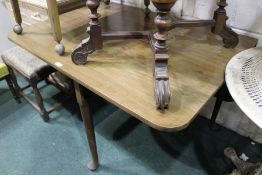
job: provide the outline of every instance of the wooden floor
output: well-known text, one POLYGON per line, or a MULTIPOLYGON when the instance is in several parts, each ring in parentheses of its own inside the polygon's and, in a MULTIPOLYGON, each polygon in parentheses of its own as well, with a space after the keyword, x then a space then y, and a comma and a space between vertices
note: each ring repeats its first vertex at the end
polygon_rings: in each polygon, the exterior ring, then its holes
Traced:
MULTIPOLYGON (((227 49, 222 47, 222 42, 219 36, 215 36, 210 32, 210 28, 180 29, 176 29, 169 33, 172 38, 168 43, 170 52, 169 71, 171 86, 171 104, 169 109, 164 112, 156 110, 154 103, 152 72, 152 56, 148 41, 142 40, 108 41, 104 43, 104 48, 96 52, 89 56, 88 63, 84 66, 77 66, 72 63, 70 55, 72 49, 84 39, 87 35, 85 32, 87 25, 89 12, 87 8, 83 8, 61 15, 60 17, 63 34, 63 42, 66 48, 66 52, 64 56, 58 56, 54 50, 55 42, 52 37, 50 26, 48 22, 42 23, 25 28, 23 33, 20 37, 13 33, 8 36, 11 40, 29 51, 92 91, 152 127, 160 130, 171 131, 176 131, 184 128, 189 125, 199 111, 219 88, 224 80, 224 72, 225 66, 229 59, 237 53, 256 44, 256 40, 245 37, 241 37, 239 46, 234 49, 227 49)), ((99 11, 102 15, 101 22, 104 30, 143 30, 152 28, 152 20, 145 23, 144 18, 143 10, 130 7, 113 4, 106 6, 101 3, 99 11)), ((155 16, 151 14, 151 20, 155 16)))

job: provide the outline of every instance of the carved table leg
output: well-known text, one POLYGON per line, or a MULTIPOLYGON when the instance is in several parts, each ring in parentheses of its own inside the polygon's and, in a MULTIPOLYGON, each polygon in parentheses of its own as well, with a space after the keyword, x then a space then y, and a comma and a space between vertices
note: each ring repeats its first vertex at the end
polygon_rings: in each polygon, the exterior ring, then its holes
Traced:
POLYGON ((75 90, 77 101, 78 102, 85 128, 87 137, 89 144, 90 150, 92 155, 92 159, 87 165, 89 169, 93 171, 97 169, 99 165, 98 157, 97 153, 96 140, 95 136, 93 123, 92 119, 90 115, 89 106, 87 102, 84 97, 83 91, 83 87, 77 83, 75 82, 74 81, 75 90))
POLYGON ((99 19, 100 15, 100 14, 97 13, 97 10, 100 4, 100 1, 98 0, 87 0, 87 5, 91 12, 91 15, 89 16, 91 20, 89 24, 90 24, 89 31, 89 37, 81 42, 73 51, 71 57, 73 62, 78 65, 81 64, 86 64, 88 55, 95 51, 97 49, 101 49, 103 44, 102 35, 102 31, 101 26, 98 19, 99 19))
POLYGON ((262 163, 252 163, 246 162, 242 160, 240 160, 236 153, 236 152, 233 147, 229 147, 224 150, 225 157, 226 155, 233 163, 236 167, 238 172, 242 175, 259 175, 259 173, 255 173, 260 169, 261 170, 262 163))
POLYGON ((50 22, 53 30, 53 35, 54 39, 57 43, 57 45, 55 47, 56 52, 60 55, 63 55, 65 50, 64 46, 61 42, 62 38, 61 28, 60 23, 58 9, 56 1, 52 0, 47 0, 48 9, 49 17, 50 22))
POLYGON ((175 4, 176 0, 167 0, 163 1, 159 0, 152 0, 153 3, 158 10, 157 16, 155 18, 155 24, 158 30, 158 32, 154 33, 153 38, 155 41, 153 42, 154 58, 154 82, 155 96, 156 104, 157 108, 163 109, 168 107, 170 100, 170 89, 168 71, 168 50, 167 46, 166 41, 168 38, 168 30, 171 26, 172 25, 172 21, 169 15, 170 10, 174 4, 175 4))
POLYGON ((223 40, 224 46, 224 47, 228 48, 232 48, 236 47, 239 41, 238 35, 229 27, 227 26, 226 22, 228 18, 226 12, 225 8, 227 5, 227 4, 226 0, 221 0, 217 3, 219 7, 215 12, 214 14, 214 18, 216 22, 215 26, 212 28, 212 32, 221 36, 223 40))
POLYGON ((151 12, 151 11, 148 6, 150 5, 150 0, 144 0, 144 4, 146 7, 144 12, 146 16, 147 18, 151 12))
POLYGON ((22 21, 19 5, 18 2, 18 0, 12 0, 10 1, 11 3, 14 15, 15 20, 17 24, 13 27, 13 31, 17 34, 21 34, 23 30, 22 25, 21 27, 22 21))

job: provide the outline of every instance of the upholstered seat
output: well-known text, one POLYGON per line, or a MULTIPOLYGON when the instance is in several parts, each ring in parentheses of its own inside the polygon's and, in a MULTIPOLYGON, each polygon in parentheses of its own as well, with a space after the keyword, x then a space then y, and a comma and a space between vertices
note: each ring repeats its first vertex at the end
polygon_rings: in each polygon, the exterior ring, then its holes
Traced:
POLYGON ((8 75, 9 73, 7 67, 3 62, 1 58, 0 59, 0 78, 2 78, 8 75))
POLYGON ((3 60, 1 58, 0 56, 0 81, 2 80, 6 80, 8 86, 12 94, 19 104, 20 102, 18 95, 15 90, 13 86, 13 81, 12 83, 11 77, 9 73, 7 65, 3 63, 3 60))
POLYGON ((48 114, 54 109, 46 110, 44 107, 43 100, 40 92, 37 86, 38 82, 47 78, 51 73, 55 72, 55 69, 54 69, 50 66, 41 60, 37 57, 31 54, 25 50, 19 47, 14 47, 3 52, 1 56, 8 69, 9 72, 12 78, 12 82, 14 86, 16 94, 18 94, 22 97, 28 102, 40 113, 43 118, 44 122, 49 120, 49 116, 48 114), (15 71, 24 77, 28 82, 30 86, 28 87, 32 87, 35 95, 37 104, 33 101, 28 98, 24 93, 23 95, 23 89, 25 88, 20 88, 17 81, 14 71, 15 71))
POLYGON ((16 47, 9 49, 4 52, 3 51, 2 58, 5 63, 13 68, 23 75, 25 77, 28 79, 33 79, 37 81, 38 81, 47 75, 54 71, 48 64, 39 59, 35 56, 31 54, 25 50, 19 47, 16 47))

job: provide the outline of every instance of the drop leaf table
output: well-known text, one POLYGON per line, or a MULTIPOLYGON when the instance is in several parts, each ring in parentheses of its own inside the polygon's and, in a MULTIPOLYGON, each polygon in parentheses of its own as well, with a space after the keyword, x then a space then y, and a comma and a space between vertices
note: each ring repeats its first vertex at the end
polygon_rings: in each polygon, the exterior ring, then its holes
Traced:
MULTIPOLYGON (((101 22, 98 20, 101 16, 97 11, 100 4, 100 0, 87 0, 86 3, 91 12, 89 16, 90 20, 88 30, 89 36, 76 46, 71 55, 73 62, 78 65, 86 64, 88 55, 95 51, 103 48, 103 40, 109 40, 144 39, 149 40, 149 45, 151 46, 153 55, 153 81, 155 101, 155 106, 161 110, 168 108, 171 96, 168 68, 168 58, 169 60, 168 47, 166 42, 169 38, 168 31, 172 30, 178 27, 190 27, 211 26, 214 34, 220 35, 223 39, 224 46, 227 48, 234 48, 238 43, 238 35, 230 28, 226 25, 227 17, 225 8, 227 4, 226 0, 219 0, 218 4, 219 8, 214 13, 214 20, 206 20, 188 21, 175 19, 170 16, 170 11, 176 2, 178 0, 151 0, 157 10, 157 14, 154 18, 154 24, 157 30, 157 31, 152 30, 155 28, 145 31, 114 31, 102 32, 101 22)), ((64 52, 64 45, 61 44, 62 36, 58 12, 57 4, 55 0, 47 0, 49 14, 49 18, 51 22, 54 33, 54 38, 58 43, 56 46, 56 50, 61 56, 64 52)), ((14 31, 20 35, 22 31, 21 24, 21 17, 18 5, 17 0, 12 0, 12 3, 16 18, 15 18, 18 24, 14 27, 14 31)), ((145 11, 145 17, 142 19, 152 17, 148 8, 150 1, 148 0, 144 0, 146 8, 145 11)), ((132 21, 125 21, 125 23, 129 23, 132 21)), ((136 20, 131 22, 136 23, 136 20)))
MULTIPOLYGON (((156 71, 158 75, 152 76, 152 71, 157 67, 152 64, 152 50, 149 46, 149 41, 140 37, 143 32, 133 33, 132 37, 136 36, 141 39, 135 39, 131 40, 123 39, 123 33, 133 31, 154 31, 155 27, 154 18, 156 14, 152 12, 146 21, 144 11, 145 10, 133 7, 111 3, 109 6, 102 3, 98 10, 101 15, 100 21, 101 29, 106 34, 105 38, 120 36, 119 40, 103 40, 103 49, 97 50, 88 56, 87 64, 83 64, 77 65, 72 62, 72 49, 84 39, 91 35, 92 25, 90 27, 90 34, 86 33, 87 22, 92 23, 92 20, 88 20, 87 15, 93 15, 84 7, 61 15, 60 20, 63 37, 63 43, 65 46, 65 52, 63 56, 57 55, 53 50, 53 46, 56 42, 52 38, 52 27, 48 21, 29 26, 24 28, 24 32, 20 35, 10 32, 9 39, 38 57, 74 81, 76 94, 82 115, 92 155, 92 160, 88 167, 93 170, 98 167, 98 159, 94 128, 91 117, 89 113, 88 102, 83 96, 82 92, 83 88, 87 88, 149 126, 158 130, 174 132, 186 128, 198 114, 201 109, 218 90, 224 82, 224 76, 225 66, 230 58, 239 52, 248 48, 254 47, 257 41, 249 37, 239 36, 239 44, 234 48, 226 48, 221 45, 223 39, 218 35, 214 35, 210 29, 210 26, 200 27, 177 28, 169 32, 171 39, 166 42, 159 41, 161 46, 160 53, 153 52, 154 57, 157 59, 153 61, 169 69, 169 77, 163 77, 163 73, 156 71), (154 104, 155 95, 152 86, 157 78, 164 78, 165 82, 170 80, 170 89, 171 96, 168 110, 156 110, 154 104), (166 51, 167 44, 169 48, 168 57, 166 51), (168 64, 166 64, 169 55, 168 64)), ((154 42, 150 41, 154 49, 157 43, 153 37, 154 42)), ((157 31, 156 37, 161 36, 157 31)), ((124 35, 128 38, 132 36, 124 35)), ((217 31, 215 27, 213 31, 217 31)), ((85 40, 81 43, 85 44, 85 40)))

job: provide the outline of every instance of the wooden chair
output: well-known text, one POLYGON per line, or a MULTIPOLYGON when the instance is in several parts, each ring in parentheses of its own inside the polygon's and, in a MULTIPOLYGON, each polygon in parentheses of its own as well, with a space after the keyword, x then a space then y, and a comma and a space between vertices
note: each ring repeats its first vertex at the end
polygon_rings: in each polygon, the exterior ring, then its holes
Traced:
POLYGON ((43 103, 43 99, 39 90, 37 86, 39 82, 46 79, 51 73, 55 72, 55 69, 54 69, 50 66, 30 53, 19 47, 15 47, 5 51, 1 56, 4 62, 5 63, 10 74, 10 76, 9 80, 12 79, 12 82, 14 86, 14 93, 12 94, 19 94, 19 97, 22 97, 38 111, 42 117, 44 121, 48 121, 49 119, 49 113, 55 109, 61 104, 57 104, 50 108, 51 109, 46 110, 43 103), (21 88, 18 84, 14 71, 15 71, 23 77, 29 84, 29 85, 23 88, 21 88), (28 98, 23 92, 23 90, 27 89, 28 87, 32 87, 36 99, 36 103, 28 98))
MULTIPOLYGON (((54 40, 58 43, 55 47, 56 52, 60 55, 63 55, 65 50, 64 46, 61 42, 62 38, 62 36, 59 18, 59 14, 60 14, 85 6, 86 1, 84 0, 59 0, 58 2, 55 0, 45 0, 47 1, 47 5, 49 17, 53 31, 54 35, 54 40)), ((17 0, 10 0, 12 7, 16 23, 18 23, 13 27, 13 31, 18 34, 22 34, 23 29, 21 23, 22 25, 22 19, 19 6, 19 1, 17 0)), ((38 1, 32 1, 35 5, 35 3, 39 3, 40 5, 44 2, 42 0, 38 1)))
POLYGON ((12 94, 18 103, 20 103, 19 97, 16 93, 14 88, 13 85, 11 78, 11 75, 10 75, 7 67, 6 64, 5 65, 0 57, 0 81, 5 80, 6 80, 8 86, 12 94))
POLYGON ((211 119, 211 128, 214 129, 216 128, 216 121, 222 102, 225 101, 229 102, 234 101, 246 115, 252 121, 260 128, 262 128, 262 86, 261 82, 262 78, 262 48, 252 48, 247 50, 243 51, 236 55, 231 59, 227 65, 225 72, 225 82, 220 89, 216 95, 217 99, 214 108, 211 119))
POLYGON ((225 78, 228 89, 232 97, 236 103, 245 114, 249 118, 260 128, 262 129, 262 70, 262 48, 252 48, 241 52, 233 57, 229 62, 226 68, 226 74, 225 78))
MULTIPOLYGON (((76 9, 85 6, 87 2, 87 0, 46 0, 49 14, 49 18, 53 31, 53 35, 54 39, 57 43, 55 47, 55 51, 60 55, 63 55, 65 51, 64 45, 62 43, 62 35, 59 17, 59 14, 65 13, 76 9)), ((14 32, 18 34, 22 34, 23 29, 21 25, 22 23, 22 19, 19 6, 18 0, 10 0, 12 7, 16 23, 17 23, 13 28, 14 32)), ((144 0, 144 3, 146 7, 145 10, 145 14, 149 16, 150 10, 148 7, 150 3, 150 0, 144 0)), ((43 0, 32 0, 32 3, 37 4, 37 3, 44 4, 43 0)), ((109 4, 111 0, 103 0, 104 4, 109 4)))

